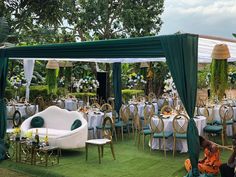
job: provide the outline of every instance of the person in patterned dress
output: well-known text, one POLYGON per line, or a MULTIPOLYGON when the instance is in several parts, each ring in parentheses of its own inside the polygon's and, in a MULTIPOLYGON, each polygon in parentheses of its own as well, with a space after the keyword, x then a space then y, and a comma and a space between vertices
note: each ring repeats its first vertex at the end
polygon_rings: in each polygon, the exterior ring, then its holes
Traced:
MULTIPOLYGON (((219 169, 221 165, 220 156, 220 152, 216 145, 212 142, 206 139, 201 136, 199 136, 199 138, 200 146, 203 147, 204 151, 204 158, 198 162, 198 168, 201 173, 214 174, 214 175, 219 173, 220 171, 219 169)), ((185 162, 185 167, 188 172, 191 170, 191 163, 189 159, 188 158, 185 162)))

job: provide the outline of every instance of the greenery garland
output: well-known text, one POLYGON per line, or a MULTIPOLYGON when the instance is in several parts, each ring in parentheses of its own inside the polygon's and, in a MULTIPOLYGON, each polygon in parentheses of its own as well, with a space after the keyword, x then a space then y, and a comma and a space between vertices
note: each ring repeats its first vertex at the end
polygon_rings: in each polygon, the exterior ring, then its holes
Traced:
POLYGON ((228 83, 227 85, 228 77, 228 65, 227 60, 225 60, 213 59, 211 65, 211 82, 210 80, 211 92, 212 97, 213 99, 216 95, 218 98, 218 100, 222 100, 223 96, 224 98, 225 90, 227 89, 228 83))
POLYGON ((57 92, 57 78, 59 71, 59 69, 47 69, 47 74, 46 79, 48 87, 48 94, 56 94, 57 92))

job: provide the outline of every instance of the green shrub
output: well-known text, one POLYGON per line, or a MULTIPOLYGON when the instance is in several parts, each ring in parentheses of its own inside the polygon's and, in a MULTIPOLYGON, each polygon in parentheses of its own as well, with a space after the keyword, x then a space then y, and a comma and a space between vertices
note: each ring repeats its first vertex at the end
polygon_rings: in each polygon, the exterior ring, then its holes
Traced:
POLYGON ((197 85, 199 89, 207 88, 209 83, 207 85, 207 80, 206 80, 208 72, 206 71, 199 71, 198 74, 198 83, 197 84, 199 85, 197 85))
POLYGON ((15 96, 15 90, 12 88, 6 88, 5 93, 5 97, 8 99, 14 98, 15 96))
POLYGON ((69 94, 74 96, 78 99, 83 99, 83 98, 88 96, 91 97, 95 97, 96 95, 96 93, 89 93, 91 92, 87 93, 77 92, 79 93, 69 93, 69 94))
MULTIPOLYGON (((45 85, 39 85, 37 86, 30 86, 30 101, 34 101, 36 97, 41 96, 45 99, 50 98, 47 92, 47 86, 45 85)), ((27 88, 23 87, 19 89, 21 90, 20 91, 19 96, 21 97, 25 97, 25 93, 26 89, 27 88)))
POLYGON ((123 91, 122 89, 122 94, 124 102, 125 101, 127 101, 132 98, 133 95, 137 96, 138 95, 143 95, 144 94, 144 90, 136 90, 128 89, 124 89, 123 91))

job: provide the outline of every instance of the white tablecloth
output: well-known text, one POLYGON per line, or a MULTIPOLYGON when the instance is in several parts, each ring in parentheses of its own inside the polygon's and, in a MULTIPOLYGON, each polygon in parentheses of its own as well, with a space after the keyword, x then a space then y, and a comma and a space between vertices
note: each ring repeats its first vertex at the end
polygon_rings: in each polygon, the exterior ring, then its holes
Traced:
MULTIPOLYGON (((199 132, 199 135, 203 135, 203 129, 206 125, 206 118, 203 116, 198 116, 198 117, 194 119, 199 132)), ((176 150, 179 150, 181 152, 186 152, 188 151, 187 144, 187 140, 183 139, 177 139, 176 144, 176 150)), ((173 132, 173 128, 172 124, 174 116, 175 115, 171 115, 170 118, 166 119, 163 119, 164 123, 164 130, 166 131, 173 132)), ((170 138, 166 139, 166 149, 168 150, 172 150, 173 148, 173 137, 168 137, 170 138)), ((159 149, 159 139, 153 139, 152 145, 152 149, 159 149)), ((161 147, 163 150, 163 143, 161 139, 161 147)), ((155 118, 154 121, 155 123, 155 118)))
MULTIPOLYGON (((212 115, 214 120, 221 121, 220 115, 219 113, 220 105, 217 105, 213 108, 208 108, 209 114, 212 115)), ((233 132, 232 131, 232 125, 228 125, 227 128, 227 134, 228 136, 232 136, 233 132)), ((236 107, 233 107, 234 113, 234 118, 232 119, 236 120, 236 107)), ((202 113, 203 115, 204 108, 200 108, 200 113, 202 113)))
MULTIPOLYGON (((138 109, 138 113, 140 117, 143 117, 144 115, 144 111, 145 103, 138 103, 137 105, 138 109)), ((158 114, 158 104, 157 103, 153 103, 153 104, 155 108, 155 114, 158 114)), ((133 112, 134 111, 134 107, 132 104, 130 107, 130 111, 133 112)), ((151 106, 152 105, 148 105, 149 109, 151 106)))
MULTIPOLYGON (((26 110, 25 112, 26 106, 23 104, 18 104, 15 106, 16 110, 18 110, 21 114, 21 116, 26 116, 26 110)), ((13 122, 10 120, 8 120, 7 123, 7 129, 12 128, 13 126, 13 122)), ((7 112, 8 116, 10 111, 11 112, 13 108, 13 106, 7 106, 7 107, 8 114, 7 112)), ((31 110, 32 108, 32 110, 34 109, 34 105, 32 105, 28 108, 31 110)), ((38 105, 36 105, 36 111, 35 113, 39 112, 38 111, 38 105)))
MULTIPOLYGON (((157 100, 157 103, 160 109, 161 109, 164 103, 165 99, 163 98, 161 98, 157 100)), ((173 106, 173 99, 171 98, 167 98, 169 106, 173 106)))
MULTIPOLYGON (((26 106, 23 104, 18 104, 15 106, 16 110, 18 110, 21 114, 21 116, 26 116, 26 111, 25 113, 26 106)), ((7 111, 9 111, 10 112, 13 108, 13 106, 7 106, 7 111)), ((28 108, 33 110, 34 109, 34 105, 30 105, 30 108, 28 108)), ((36 105, 36 114, 38 111, 38 105, 36 105)))

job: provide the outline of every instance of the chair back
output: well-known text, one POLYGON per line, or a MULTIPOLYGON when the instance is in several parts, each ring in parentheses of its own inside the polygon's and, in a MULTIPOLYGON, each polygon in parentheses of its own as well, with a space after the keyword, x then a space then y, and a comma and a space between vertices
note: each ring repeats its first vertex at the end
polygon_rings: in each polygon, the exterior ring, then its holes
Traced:
POLYGON ((55 103, 55 106, 57 106, 62 109, 65 109, 65 100, 63 99, 57 99, 55 103))
POLYGON ((107 102, 111 105, 114 110, 115 108, 115 101, 114 103, 115 98, 111 97, 110 96, 107 100, 107 102))
POLYGON ((112 106, 110 104, 106 103, 104 103, 100 108, 101 111, 104 112, 112 112, 112 106))
POLYGON ((93 108, 101 109, 100 108, 102 107, 98 104, 100 103, 95 102, 90 106, 93 108))
POLYGON ((144 128, 142 128, 142 123, 138 114, 137 113, 134 117, 133 122, 135 131, 136 130, 140 131, 144 128))
POLYGON ((130 118, 133 120, 136 114, 138 114, 138 108, 136 104, 129 104, 128 106, 130 110, 130 118))
POLYGON ((25 112, 28 118, 29 117, 30 117, 34 115, 35 113, 36 115, 37 107, 34 103, 34 105, 26 104, 25 107, 25 112))
POLYGON ((119 112, 120 117, 123 122, 126 123, 129 121, 130 113, 130 111, 129 106, 127 106, 123 104, 120 109, 119 112))
POLYGON ((136 98, 138 102, 143 102, 147 101, 145 96, 139 96, 136 98))
POLYGON ((148 125, 150 123, 150 119, 155 113, 155 108, 153 104, 149 102, 150 103, 147 103, 144 107, 144 125, 148 125))
POLYGON ((22 103, 26 102, 26 98, 25 97, 21 97, 19 101, 21 103, 22 103))
POLYGON ((160 133, 164 131, 164 123, 163 119, 162 119, 159 117, 151 117, 150 124, 151 132, 154 133, 160 133))
POLYGON ((17 110, 16 110, 13 115, 13 127, 19 127, 20 126, 22 122, 21 117, 21 113, 17 110))
POLYGON ((148 94, 148 101, 150 102, 154 102, 152 101, 156 100, 156 97, 155 93, 151 92, 148 94))
POLYGON ((187 131, 188 122, 189 120, 187 116, 183 114, 179 114, 175 116, 173 120, 173 129, 174 133, 185 134, 187 131))
POLYGON ((114 124, 113 119, 109 116, 105 115, 105 118, 103 119, 102 128, 102 137, 107 139, 112 140, 112 132, 113 128, 109 129, 106 128, 106 126, 109 126, 114 127, 114 124))
POLYGON ((197 107, 205 107, 206 105, 205 101, 202 99, 198 97, 197 101, 197 105, 196 103, 197 107))
POLYGON ((9 100, 6 98, 3 99, 3 100, 5 103, 5 105, 8 105, 9 104, 9 100))
POLYGON ((232 107, 228 104, 224 104, 220 106, 219 113, 222 121, 224 120, 229 121, 227 120, 232 120, 234 116, 234 111, 232 107))
POLYGON ((43 111, 45 108, 45 103, 43 97, 39 96, 40 97, 36 97, 34 103, 36 105, 38 105, 39 112, 43 111))
POLYGON ((14 112, 15 114, 16 109, 15 105, 10 105, 12 106, 7 106, 7 118, 13 118, 14 112))

